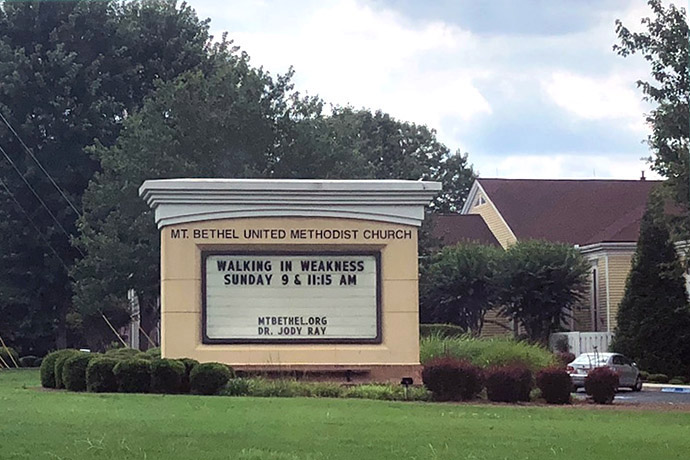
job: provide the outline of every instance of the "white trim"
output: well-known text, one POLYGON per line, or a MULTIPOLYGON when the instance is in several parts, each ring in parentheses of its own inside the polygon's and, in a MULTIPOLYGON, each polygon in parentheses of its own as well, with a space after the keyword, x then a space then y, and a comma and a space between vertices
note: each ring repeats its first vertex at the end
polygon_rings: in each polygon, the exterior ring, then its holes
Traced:
POLYGON ((477 179, 477 184, 479 189, 483 195, 486 199, 488 204, 490 204, 496 212, 502 222, 508 230, 508 231, 515 241, 519 241, 516 236, 508 224, 503 217, 501 213, 481 185, 477 179))
POLYGON ((590 244, 585 246, 581 246, 575 245, 576 249, 577 249, 584 255, 586 255, 595 252, 626 252, 635 251, 636 247, 636 242, 604 242, 602 243, 598 243, 590 244))
POLYGON ((608 252, 605 256, 605 260, 606 292, 606 299, 607 321, 607 332, 611 334, 611 326, 610 295, 609 269, 609 256, 608 252))
POLYGON ((144 181, 138 193, 155 212, 155 220, 159 228, 176 224, 229 218, 250 217, 328 217, 367 220, 414 226, 420 226, 424 218, 424 208, 441 189, 441 184, 436 182, 389 180, 284 180, 240 179, 166 179, 144 181))
POLYGON ((475 198, 479 187, 478 180, 475 180, 473 183, 468 195, 462 208, 460 214, 469 214, 470 209, 473 207, 472 204, 475 198))

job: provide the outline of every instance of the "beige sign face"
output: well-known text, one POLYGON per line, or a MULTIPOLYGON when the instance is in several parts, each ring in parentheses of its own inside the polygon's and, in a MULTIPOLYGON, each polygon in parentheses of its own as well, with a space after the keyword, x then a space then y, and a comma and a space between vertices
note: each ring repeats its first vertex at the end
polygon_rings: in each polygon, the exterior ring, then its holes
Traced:
POLYGON ((381 343, 379 278, 379 253, 311 253, 249 254, 205 252, 202 257, 203 299, 203 343, 327 343, 381 343))

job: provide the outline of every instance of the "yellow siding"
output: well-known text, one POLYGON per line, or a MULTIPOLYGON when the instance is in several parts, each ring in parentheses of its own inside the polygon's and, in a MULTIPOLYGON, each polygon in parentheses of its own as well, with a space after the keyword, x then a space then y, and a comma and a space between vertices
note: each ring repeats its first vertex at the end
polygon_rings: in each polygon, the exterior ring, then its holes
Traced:
POLYGON ((512 232, 503 220, 495 207, 491 204, 486 196, 480 191, 478 191, 475 200, 481 197, 485 202, 484 204, 474 205, 470 208, 469 213, 481 215, 484 220, 491 231, 504 249, 517 242, 516 239, 512 232))
POLYGON ((574 308, 572 314, 573 318, 572 327, 572 331, 579 331, 583 332, 591 330, 591 279, 588 282, 587 288, 582 301, 574 308))
POLYGON ((611 313, 611 332, 615 331, 618 308, 624 294, 627 277, 630 271, 633 252, 621 254, 610 254, 608 263, 609 267, 609 296, 611 313))
POLYGON ((482 330, 481 337, 495 337, 499 336, 512 335, 512 330, 510 321, 508 319, 498 316, 494 310, 490 310, 485 316, 485 321, 482 330), (502 327, 501 325, 505 325, 507 327, 502 327), (500 323, 496 325, 494 322, 500 323))

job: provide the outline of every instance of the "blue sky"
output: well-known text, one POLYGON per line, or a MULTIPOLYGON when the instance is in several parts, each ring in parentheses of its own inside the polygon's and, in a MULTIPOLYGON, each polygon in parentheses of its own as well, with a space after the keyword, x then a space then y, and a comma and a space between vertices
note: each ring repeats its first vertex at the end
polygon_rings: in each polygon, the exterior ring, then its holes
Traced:
POLYGON ((637 55, 622 59, 613 52, 616 18, 632 29, 641 30, 640 18, 651 15, 645 0, 350 0, 234 1, 189 0, 201 18, 210 18, 212 34, 219 36, 224 32, 252 57, 254 66, 262 66, 273 74, 286 72, 291 64, 296 72, 294 81, 299 92, 320 96, 329 103, 384 110, 399 119, 428 125, 450 149, 468 152, 470 161, 483 177, 560 178, 607 178, 638 179, 643 168, 648 178, 656 177, 642 158, 650 155, 643 141, 649 133, 644 114, 649 110, 634 82, 649 77, 649 66, 637 55))

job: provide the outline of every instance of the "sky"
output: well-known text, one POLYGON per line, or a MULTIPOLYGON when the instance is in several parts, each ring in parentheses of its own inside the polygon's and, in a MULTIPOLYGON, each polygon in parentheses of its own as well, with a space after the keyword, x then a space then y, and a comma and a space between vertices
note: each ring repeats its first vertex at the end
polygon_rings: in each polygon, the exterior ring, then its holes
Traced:
POLYGON ((292 65, 296 89, 304 94, 321 97, 326 103, 387 112, 397 119, 427 125, 450 150, 467 153, 470 162, 481 177, 530 178, 597 178, 638 179, 643 169, 647 178, 658 178, 643 158, 651 155, 644 141, 650 132, 644 117, 652 107, 645 103, 635 81, 649 79, 649 64, 638 55, 621 58, 611 48, 616 41, 615 22, 618 18, 630 29, 643 30, 639 19, 652 15, 644 0, 295 0, 284 1, 238 0, 188 0, 201 18, 211 18, 211 32, 218 38, 223 32, 251 57, 251 62, 275 75, 285 73, 292 65))

